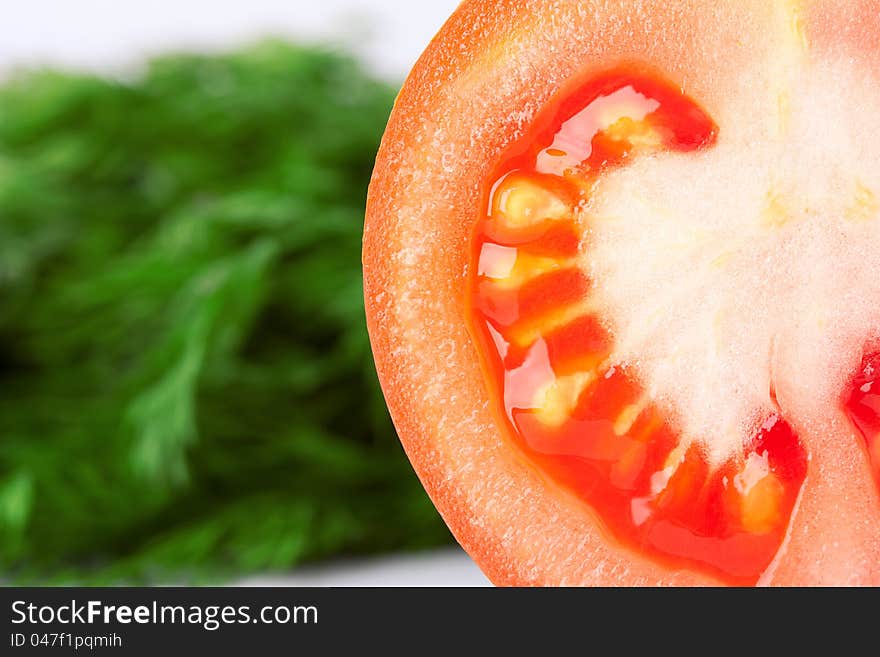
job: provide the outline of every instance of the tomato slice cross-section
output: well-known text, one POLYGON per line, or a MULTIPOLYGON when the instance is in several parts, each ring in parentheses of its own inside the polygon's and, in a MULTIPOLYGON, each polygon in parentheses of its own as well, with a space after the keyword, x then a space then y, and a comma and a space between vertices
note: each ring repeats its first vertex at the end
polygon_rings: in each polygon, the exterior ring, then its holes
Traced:
POLYGON ((880 79, 876 65, 880 30, 878 0, 717 0, 583 2, 465 0, 421 57, 400 93, 380 148, 368 196, 363 255, 366 316, 379 378, 402 443, 422 482, 457 539, 494 583, 515 585, 880 584, 880 402, 877 394, 880 339, 880 172, 880 79))

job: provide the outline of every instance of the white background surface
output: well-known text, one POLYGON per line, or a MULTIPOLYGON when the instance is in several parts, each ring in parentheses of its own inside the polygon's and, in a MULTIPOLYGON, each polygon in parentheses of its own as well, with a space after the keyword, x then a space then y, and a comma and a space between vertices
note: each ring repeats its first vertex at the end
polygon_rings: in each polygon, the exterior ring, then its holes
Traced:
POLYGON ((401 80, 429 41, 458 4, 457 0, 0 0, 0 75, 17 66, 49 63, 113 70, 135 63, 143 55, 176 48, 207 50, 228 47, 268 35, 310 39, 330 39, 347 44, 364 57, 373 69, 392 80, 401 80))
MULTIPOLYGON (((174 49, 214 50, 233 47, 267 36, 336 42, 359 54, 375 72, 392 81, 400 81, 457 4, 456 0, 207 0, 0 0, 0 77, 19 67, 50 65, 118 72, 131 68, 148 55, 174 49)), ((461 550, 445 550, 429 553, 347 561, 249 578, 240 583, 258 585, 369 586, 487 585, 487 580, 461 550)))

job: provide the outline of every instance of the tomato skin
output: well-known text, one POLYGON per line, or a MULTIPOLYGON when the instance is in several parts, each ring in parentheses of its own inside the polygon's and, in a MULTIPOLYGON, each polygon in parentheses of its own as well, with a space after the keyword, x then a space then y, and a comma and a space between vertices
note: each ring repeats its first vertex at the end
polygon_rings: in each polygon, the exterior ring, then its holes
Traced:
MULTIPOLYGON (((626 0, 616 3, 494 0, 465 1, 418 61, 397 101, 379 156, 369 194, 364 246, 365 293, 368 324, 380 379, 401 439, 417 473, 455 536, 495 584, 676 585, 718 584, 710 575, 663 567, 610 541, 587 509, 503 441, 464 315, 471 231, 480 214, 479 191, 493 164, 553 94, 571 79, 637 60, 659 70, 697 100, 724 130, 736 135, 739 116, 777 100, 740 96, 787 46, 776 6, 763 0, 656 2, 626 0)), ((862 511, 878 506, 876 493, 859 458, 835 446, 847 440, 841 423, 829 420, 826 443, 816 443, 810 476, 788 547, 762 583, 880 583, 872 543, 839 524, 820 522, 844 495, 862 511), (815 551, 831 539, 829 532, 841 539, 836 553, 823 563, 815 551)), ((820 22, 830 11, 853 30, 843 43, 877 44, 863 15, 880 13, 878 2, 857 2, 837 10, 829 2, 812 4, 804 19, 807 33, 824 32, 820 22)), ((849 524, 862 520, 843 510, 849 524)), ((828 35, 821 47, 837 48, 828 35)), ((875 63, 877 45, 869 46, 875 63)))

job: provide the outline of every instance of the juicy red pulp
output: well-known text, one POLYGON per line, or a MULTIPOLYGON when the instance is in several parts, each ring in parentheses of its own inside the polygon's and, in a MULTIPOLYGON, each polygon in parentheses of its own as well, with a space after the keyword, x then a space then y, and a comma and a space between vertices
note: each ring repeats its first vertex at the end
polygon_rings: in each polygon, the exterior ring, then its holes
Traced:
MULTIPOLYGON (((581 249, 589 249, 588 237, 575 217, 575 208, 589 196, 592 183, 604 172, 646 152, 663 150, 685 152, 713 146, 718 129, 706 113, 671 84, 634 69, 618 70, 568 89, 542 111, 527 134, 504 155, 485 186, 485 213, 474 232, 469 316, 487 373, 487 380, 510 437, 545 474, 580 498, 616 540, 670 566, 702 569, 732 583, 754 584, 778 553, 807 470, 806 452, 789 425, 773 408, 768 410, 743 453, 711 465, 698 442, 687 443, 645 392, 634 373, 610 361, 614 340, 587 301, 593 283, 576 263, 581 249), (522 201, 519 215, 512 200, 522 189, 535 190, 540 202, 522 201), (558 210, 562 206, 572 209, 566 216, 558 210)), ((877 422, 876 396, 858 401, 860 416, 877 422)))
POLYGON ((845 410, 850 420, 865 442, 876 482, 880 483, 880 352, 876 352, 865 357, 852 383, 849 395, 845 402, 845 410))

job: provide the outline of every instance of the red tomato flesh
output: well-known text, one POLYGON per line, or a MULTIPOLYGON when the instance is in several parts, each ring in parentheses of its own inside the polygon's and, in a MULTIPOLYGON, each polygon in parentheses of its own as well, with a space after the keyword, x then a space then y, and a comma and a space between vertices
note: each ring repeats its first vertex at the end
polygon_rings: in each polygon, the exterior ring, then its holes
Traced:
POLYGON ((846 413, 864 440, 872 467, 875 479, 880 483, 880 352, 876 352, 865 357, 859 370, 852 383, 850 393, 845 405, 846 413))
MULTIPOLYGON (((614 361, 614 341, 588 300, 592 282, 579 265, 578 254, 589 247, 588 221, 577 213, 596 179, 611 168, 626 166, 628 159, 662 151, 684 152, 713 147, 719 128, 697 104, 655 74, 634 68, 620 69, 568 87, 543 109, 528 132, 504 154, 483 190, 486 211, 473 232, 469 316, 498 413, 511 438, 549 478, 572 492, 592 510, 612 538, 669 566, 701 569, 733 584, 753 584, 768 567, 781 546, 807 470, 806 452, 792 429, 775 409, 768 410, 745 449, 722 463, 712 463, 695 442, 687 442, 643 388, 635 374, 614 361)), ((880 357, 865 366, 873 380, 862 382, 848 404, 853 418, 867 436, 880 434, 880 390, 875 390, 880 357)))

